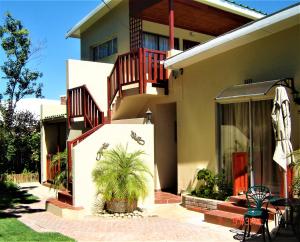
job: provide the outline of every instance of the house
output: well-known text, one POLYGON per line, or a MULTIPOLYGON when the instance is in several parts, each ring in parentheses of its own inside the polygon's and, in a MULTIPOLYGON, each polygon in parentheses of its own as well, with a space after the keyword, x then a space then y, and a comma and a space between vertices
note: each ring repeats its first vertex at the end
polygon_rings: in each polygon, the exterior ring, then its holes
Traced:
MULTIPOLYGON (((174 71, 181 69, 181 73, 174 82, 182 83, 183 92, 181 98, 177 105, 182 107, 183 115, 188 116, 190 128, 186 128, 182 142, 187 142, 193 137, 194 142, 190 142, 194 149, 198 149, 195 159, 217 165, 219 169, 224 169, 227 177, 234 182, 242 173, 250 184, 263 184, 269 187, 274 194, 283 194, 282 168, 272 160, 276 142, 274 138, 271 116, 275 88, 279 85, 284 86, 289 94, 290 103, 292 131, 291 140, 295 150, 300 147, 300 114, 300 101, 299 97, 300 83, 300 59, 299 55, 300 27, 300 5, 297 4, 274 14, 248 24, 205 43, 197 46, 166 60, 163 66, 174 71), (191 105, 197 99, 196 105, 191 105)), ((289 189, 291 189, 291 179, 289 178, 289 189)), ((239 186, 234 192, 238 193, 239 186)), ((189 181, 185 179, 184 184, 189 181)))
MULTIPOLYGON (((207 44, 228 32, 262 18, 264 14, 229 1, 213 0, 151 0, 143 1, 137 0, 121 1, 106 1, 84 18, 69 31, 66 37, 80 38, 81 50, 81 60, 67 60, 67 122, 65 135, 68 149, 69 188, 73 193, 66 199, 76 207, 83 206, 89 213, 95 201, 95 188, 90 175, 95 164, 97 151, 107 143, 112 147, 118 143, 127 144, 130 150, 143 149, 146 153, 144 160, 154 175, 154 179, 149 179, 150 194, 142 205, 151 206, 154 201, 154 190, 162 190, 180 194, 191 186, 196 169, 207 168, 218 171, 219 167, 215 147, 216 140, 215 131, 215 116, 210 115, 215 109, 215 94, 211 99, 211 93, 200 86, 206 70, 202 72, 194 72, 195 78, 187 77, 186 67, 174 68, 167 64, 176 58, 207 44), (151 110, 152 116, 145 119, 147 110, 151 110), (140 144, 136 139, 142 139, 144 144, 140 144), (170 71, 164 67, 175 69, 170 71)), ((42 182, 47 182, 47 164, 46 160, 49 150, 44 149, 41 160, 42 182)), ((217 92, 229 83, 218 80, 208 85, 217 92)), ((215 66, 209 66, 215 76, 220 75, 226 77, 226 72, 222 75, 215 66)), ((49 141, 45 137, 43 145, 48 146, 49 141)), ((48 135, 46 130, 44 137, 48 135)))

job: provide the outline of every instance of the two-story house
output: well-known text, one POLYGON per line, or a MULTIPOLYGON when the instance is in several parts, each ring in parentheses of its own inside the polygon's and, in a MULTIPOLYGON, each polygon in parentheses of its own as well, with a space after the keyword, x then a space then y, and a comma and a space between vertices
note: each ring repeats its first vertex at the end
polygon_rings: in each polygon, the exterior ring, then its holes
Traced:
MULTIPOLYGON (((153 180, 149 181, 150 194, 144 203, 146 206, 154 203, 154 190, 170 191, 177 194, 191 187, 196 169, 207 168, 217 171, 219 168, 217 159, 213 151, 215 147, 214 136, 208 131, 214 123, 213 119, 206 116, 212 106, 202 106, 199 100, 210 98, 206 89, 199 87, 204 71, 197 72, 194 79, 185 78, 185 68, 178 68, 168 72, 163 63, 170 56, 181 56, 180 52, 185 51, 195 46, 199 46, 242 26, 263 17, 262 13, 230 1, 216 0, 123 0, 106 0, 73 27, 67 34, 67 38, 79 38, 81 47, 81 60, 67 60, 67 125, 66 136, 69 159, 68 164, 70 189, 72 190, 71 201, 74 206, 84 206, 89 212, 95 199, 95 188, 90 175, 95 164, 97 152, 105 142, 112 146, 119 143, 127 144, 130 149, 143 149, 147 154, 144 158, 154 175, 153 180), (137 143, 133 133, 144 141, 144 146, 137 143), (205 124, 200 120, 206 120, 205 124)), ((46 122, 42 128, 42 153, 41 157, 42 183, 48 179, 46 158, 50 150, 54 150, 58 143, 47 144, 47 136, 51 136, 47 131, 46 122)), ((216 75, 220 75, 218 68, 211 65, 211 69, 216 75)), ((212 86, 220 84, 211 82, 212 86)), ((186 62, 192 61, 193 57, 186 62)))

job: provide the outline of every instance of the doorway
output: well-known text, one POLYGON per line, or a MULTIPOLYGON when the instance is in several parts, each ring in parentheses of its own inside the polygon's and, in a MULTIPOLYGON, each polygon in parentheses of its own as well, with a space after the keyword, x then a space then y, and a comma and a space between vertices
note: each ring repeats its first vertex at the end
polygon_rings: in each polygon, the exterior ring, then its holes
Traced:
POLYGON ((177 132, 176 109, 176 103, 168 103, 166 104, 159 104, 156 106, 155 121, 155 190, 165 191, 170 193, 177 194, 177 132))

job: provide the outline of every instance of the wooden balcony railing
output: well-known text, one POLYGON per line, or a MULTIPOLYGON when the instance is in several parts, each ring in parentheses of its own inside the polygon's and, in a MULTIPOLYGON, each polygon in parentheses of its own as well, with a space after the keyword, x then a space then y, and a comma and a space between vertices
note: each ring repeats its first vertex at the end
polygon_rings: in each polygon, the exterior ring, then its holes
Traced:
POLYGON ((104 118, 104 114, 98 106, 93 97, 85 85, 77 87, 68 90, 67 104, 68 112, 68 123, 70 128, 72 118, 83 117, 84 121, 85 127, 87 127, 87 123, 91 128, 93 128, 97 126, 102 123, 103 123, 104 118))
POLYGON ((135 51, 129 52, 123 55, 119 55, 117 59, 110 75, 108 78, 108 102, 109 108, 112 103, 118 92, 120 97, 122 97, 122 86, 137 83, 139 87, 139 94, 147 93, 146 92, 147 83, 160 83, 167 80, 167 72, 163 65, 162 61, 166 59, 166 51, 160 51, 141 48, 135 51))
POLYGON ((68 161, 68 183, 72 182, 72 148, 97 130, 104 125, 105 120, 104 118, 104 114, 98 106, 94 99, 85 85, 77 87, 68 90, 68 97, 67 101, 68 113, 68 122, 70 127, 72 119, 78 117, 84 117, 85 128, 88 125, 92 128, 78 137, 70 141, 67 141, 68 161))

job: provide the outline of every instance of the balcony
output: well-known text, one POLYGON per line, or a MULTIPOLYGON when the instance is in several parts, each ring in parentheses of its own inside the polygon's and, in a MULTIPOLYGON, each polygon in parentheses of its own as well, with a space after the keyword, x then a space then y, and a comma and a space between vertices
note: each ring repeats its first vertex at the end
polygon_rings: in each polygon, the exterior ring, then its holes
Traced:
POLYGON ((167 70, 164 69, 163 62, 166 58, 166 52, 164 51, 153 50, 142 48, 118 56, 114 66, 107 80, 108 94, 108 105, 109 109, 114 108, 114 110, 119 99, 119 101, 126 97, 145 94, 148 95, 166 95, 168 92, 168 79, 167 70))

